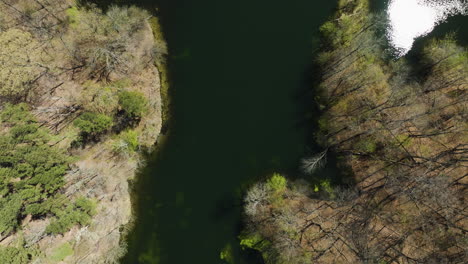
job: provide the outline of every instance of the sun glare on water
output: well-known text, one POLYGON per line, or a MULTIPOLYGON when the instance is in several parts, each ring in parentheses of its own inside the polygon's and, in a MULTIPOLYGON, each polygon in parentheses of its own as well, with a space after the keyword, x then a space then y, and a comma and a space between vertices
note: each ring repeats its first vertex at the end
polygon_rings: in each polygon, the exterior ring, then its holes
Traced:
POLYGON ((387 11, 390 23, 388 35, 392 46, 398 50, 397 55, 402 56, 410 50, 416 38, 427 34, 433 30, 435 26, 447 19, 450 16, 458 14, 466 15, 468 12, 468 0, 390 0, 389 6, 387 11))

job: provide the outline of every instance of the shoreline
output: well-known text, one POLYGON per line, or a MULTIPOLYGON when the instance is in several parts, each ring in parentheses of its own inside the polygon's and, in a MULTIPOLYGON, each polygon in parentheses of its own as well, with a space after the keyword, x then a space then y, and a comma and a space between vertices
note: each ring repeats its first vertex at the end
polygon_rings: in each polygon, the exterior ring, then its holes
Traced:
MULTIPOLYGON (((163 126, 167 126, 168 114, 163 113, 170 103, 168 96, 169 85, 166 66, 167 46, 157 18, 153 17, 143 21, 138 31, 134 32, 130 51, 132 55, 129 63, 134 63, 128 71, 110 74, 107 80, 96 80, 83 76, 66 75, 60 76, 62 83, 53 89, 48 79, 42 80, 37 86, 38 93, 37 100, 28 104, 38 123, 52 135, 50 145, 62 151, 72 158, 64 175, 64 185, 59 192, 72 200, 78 197, 88 198, 96 203, 96 210, 91 217, 89 223, 73 225, 70 230, 57 234, 51 234, 45 229, 55 218, 50 214, 35 218, 29 215, 19 223, 19 229, 0 238, 0 249, 29 251, 29 261, 23 260, 19 263, 117 263, 126 252, 126 235, 132 229, 136 216, 136 194, 133 189, 134 183, 138 181, 139 172, 147 165, 147 157, 158 151, 164 141, 164 134, 161 130, 163 126), (145 114, 135 123, 124 131, 118 130, 102 134, 93 141, 79 147, 72 147, 73 142, 79 137, 79 131, 73 123, 85 110, 81 104, 86 103, 94 103, 94 98, 85 98, 78 102, 75 98, 84 94, 90 85, 106 91, 112 88, 114 92, 127 91, 141 94, 147 99, 145 114), (114 145, 122 143, 122 135, 127 131, 134 133, 137 146, 132 150, 117 152, 114 145), (66 109, 76 107, 75 111, 63 115, 56 109, 66 109)), ((80 14, 75 4, 66 2, 64 12, 59 14, 68 20, 67 25, 71 28, 80 14)), ((100 11, 96 11, 97 17, 105 16, 100 11)), ((57 59, 64 59, 57 55, 57 59)))
POLYGON ((137 220, 138 196, 137 189, 143 169, 149 164, 146 163, 163 148, 167 138, 170 124, 170 112, 171 102, 169 92, 170 83, 169 82, 167 66, 167 58, 168 54, 167 49, 167 43, 164 37, 160 22, 158 17, 154 16, 148 20, 149 25, 151 28, 155 43, 159 43, 165 46, 165 53, 160 54, 163 55, 154 59, 154 65, 158 71, 160 82, 161 115, 161 129, 157 138, 152 147, 139 154, 144 161, 144 165, 140 166, 133 176, 129 178, 129 195, 131 203, 131 215, 128 223, 121 226, 121 235, 119 245, 125 252, 118 259, 120 260, 124 257, 128 250, 128 244, 129 236, 135 225, 137 220))
POLYGON ((239 238, 242 247, 258 251, 267 263, 329 263, 406 262, 410 261, 444 263, 465 260, 464 252, 468 246, 459 230, 463 230, 464 192, 457 186, 466 184, 464 173, 465 161, 458 151, 467 132, 457 128, 466 126, 463 110, 466 104, 463 100, 467 66, 467 46, 460 46, 455 35, 449 34, 439 38, 425 38, 422 50, 418 51, 419 59, 417 68, 407 63, 407 58, 402 58, 395 62, 385 56, 387 52, 378 41, 379 31, 372 28, 373 22, 367 0, 340 2, 335 15, 321 26, 322 48, 316 59, 316 64, 321 67, 321 80, 315 103, 322 107, 315 137, 323 151, 302 160, 305 174, 320 177, 317 181, 287 179, 283 175, 275 174, 268 180, 259 182, 252 186, 245 196, 244 214, 245 226, 239 238), (324 176, 327 151, 338 157, 336 164, 340 170, 340 182, 324 176))

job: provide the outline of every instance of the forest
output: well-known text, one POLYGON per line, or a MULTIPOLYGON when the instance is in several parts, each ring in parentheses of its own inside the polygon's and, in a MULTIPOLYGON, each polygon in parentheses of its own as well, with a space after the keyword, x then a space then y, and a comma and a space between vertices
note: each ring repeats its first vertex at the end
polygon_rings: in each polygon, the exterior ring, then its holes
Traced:
POLYGON ((444 38, 427 40, 414 64, 404 58, 394 59, 381 29, 382 17, 370 13, 368 0, 339 1, 335 15, 321 26, 322 47, 314 62, 320 70, 320 81, 316 89, 315 103, 322 112, 315 125, 319 128, 313 136, 323 152, 303 160, 302 168, 310 180, 289 180, 283 175, 275 174, 265 181, 254 184, 247 193, 244 200, 245 228, 240 237, 242 247, 260 250, 266 263, 380 263, 467 263, 468 258, 466 190, 467 184, 467 89, 468 81, 468 53, 466 48, 457 44, 456 34, 447 34, 444 38), (336 156, 341 182, 321 177, 322 168, 330 155, 336 156))
MULTIPOLYGON (((82 250, 97 242, 87 227, 109 232, 98 225, 107 225, 119 232, 120 223, 113 224, 105 221, 107 203, 123 200, 122 214, 129 210, 129 192, 124 190, 119 195, 128 198, 119 198, 115 191, 128 185, 127 180, 132 177, 140 161, 140 153, 150 150, 160 129, 159 76, 155 67, 156 58, 166 51, 163 44, 156 45, 151 30, 157 30, 157 23, 148 12, 136 7, 122 7, 112 6, 103 11, 93 5, 73 1, 51 0, 0 0, 0 224, 0 263, 28 264, 35 260, 41 260, 45 263, 58 263, 78 250, 77 258, 90 253, 82 250), (99 161, 114 165, 115 170, 124 169, 128 172, 120 178, 112 175, 113 171, 99 172, 99 161), (126 165, 118 166, 109 161, 117 162, 127 161, 126 165), (72 231, 71 239, 65 235, 72 231)), ((111 248, 118 248, 120 234, 109 242, 111 248)), ((99 257, 109 258, 118 256, 106 256, 101 252, 99 257)), ((126 221, 123 215, 122 225, 126 221)))

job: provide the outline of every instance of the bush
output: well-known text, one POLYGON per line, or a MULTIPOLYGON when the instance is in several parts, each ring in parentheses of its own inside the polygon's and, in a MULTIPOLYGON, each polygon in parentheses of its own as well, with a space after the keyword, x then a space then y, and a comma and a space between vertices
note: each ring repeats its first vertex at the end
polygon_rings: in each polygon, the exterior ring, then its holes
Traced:
POLYGON ((40 56, 37 41, 35 41, 30 33, 16 29, 9 29, 8 31, 0 32, 0 66, 0 96, 15 97, 25 94, 31 84, 38 76, 41 70, 37 64, 40 56))
POLYGON ((139 92, 133 91, 124 91, 119 94, 119 103, 121 108, 130 118, 134 119, 138 119, 142 117, 147 111, 147 104, 148 104, 147 100, 143 94, 139 92))
POLYGON ((83 226, 89 224, 91 221, 91 217, 95 214, 95 210, 96 204, 92 201, 88 199, 81 197, 76 200, 73 204, 69 204, 64 208, 55 208, 54 212, 57 217, 46 227, 46 233, 55 234, 62 234, 68 231, 72 227, 77 224, 83 226))
POLYGON ((96 83, 92 82, 88 82, 84 84, 85 88, 80 97, 80 103, 83 107, 86 112, 99 113, 99 114, 114 115, 118 107, 118 98, 116 90, 118 90, 112 85, 103 85, 96 83))
POLYGON ((118 154, 122 154, 127 155, 134 152, 138 150, 139 145, 138 134, 136 131, 132 130, 127 130, 123 132, 122 132, 112 146, 113 151, 118 154))
POLYGON ((268 255, 268 249, 272 246, 270 241, 266 239, 263 238, 261 234, 257 233, 249 233, 245 232, 239 235, 240 245, 242 249, 253 249, 258 251, 262 253, 263 258, 266 260, 270 259, 268 255))
POLYGON ((285 177, 275 172, 271 178, 267 180, 266 185, 269 193, 269 197, 270 203, 275 207, 279 207, 283 205, 283 196, 287 189, 287 181, 285 177))
POLYGON ((322 191, 323 193, 328 195, 330 199, 335 199, 336 195, 331 182, 329 179, 324 179, 323 181, 322 179, 318 185, 316 183, 314 186, 314 192, 317 192, 322 191))
POLYGON ((327 21, 319 28, 320 32, 326 41, 333 41, 335 38, 335 36, 339 30, 339 29, 336 24, 332 21, 327 21))
POLYGON ((90 135, 95 136, 103 133, 107 131, 112 127, 113 123, 113 118, 104 114, 100 114, 89 112, 84 112, 79 118, 75 120, 74 125, 79 128, 82 133, 86 135, 90 135))
POLYGON ((276 193, 284 193, 284 192, 286 189, 287 185, 287 181, 284 176, 281 175, 277 173, 274 173, 272 177, 267 181, 267 185, 270 189, 276 193))
POLYGON ((377 147, 377 145, 373 139, 363 139, 357 143, 356 148, 360 151, 368 153, 372 153, 376 151, 377 147))

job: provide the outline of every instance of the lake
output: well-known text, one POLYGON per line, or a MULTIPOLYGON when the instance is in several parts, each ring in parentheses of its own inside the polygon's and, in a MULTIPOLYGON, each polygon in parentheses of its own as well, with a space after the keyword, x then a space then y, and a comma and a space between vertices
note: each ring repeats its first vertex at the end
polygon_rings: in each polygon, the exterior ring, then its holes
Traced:
POLYGON ((172 114, 171 126, 164 144, 148 161, 148 166, 143 172, 135 186, 137 219, 135 227, 128 238, 129 252, 121 263, 202 264, 223 263, 220 259, 220 251, 230 243, 236 263, 259 263, 257 258, 249 254, 241 254, 237 238, 240 231, 241 218, 241 192, 251 182, 267 176, 276 171, 293 175, 298 168, 300 158, 309 152, 307 145, 311 127, 307 120, 311 99, 307 93, 309 85, 309 68, 312 62, 312 54, 318 43, 318 28, 333 11, 336 2, 327 0, 261 1, 214 1, 159 0, 138 2, 151 10, 158 9, 171 54, 168 61, 171 82, 172 114))

